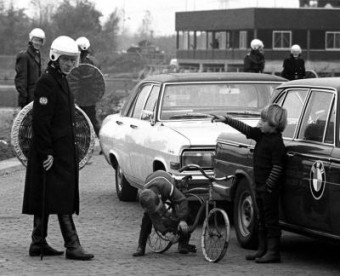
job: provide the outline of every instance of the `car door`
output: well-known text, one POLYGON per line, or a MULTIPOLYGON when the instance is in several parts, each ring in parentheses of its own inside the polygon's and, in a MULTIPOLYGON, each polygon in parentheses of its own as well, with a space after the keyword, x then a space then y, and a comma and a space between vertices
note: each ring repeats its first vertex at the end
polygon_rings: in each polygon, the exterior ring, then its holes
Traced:
MULTIPOLYGON (((330 227, 329 216, 329 192, 325 188, 330 168, 330 156, 333 149, 333 145, 327 142, 326 129, 331 113, 331 108, 334 101, 334 91, 320 90, 310 90, 307 95, 305 91, 300 89, 299 93, 304 103, 300 108, 301 112, 294 128, 288 131, 287 135, 291 135, 292 139, 286 144, 287 156, 287 163, 281 201, 281 206, 282 210, 281 219, 292 227, 299 228, 307 228, 319 231, 328 231, 330 227)), ((288 114, 292 108, 291 101, 284 101, 283 106, 287 108, 288 114)), ((293 90, 287 93, 286 100, 297 91, 293 90)))
POLYGON ((153 171, 152 164, 147 156, 151 156, 154 149, 150 140, 155 136, 155 128, 153 124, 154 116, 154 108, 159 96, 160 85, 149 84, 142 87, 140 94, 135 103, 134 108, 131 113, 130 128, 128 136, 129 152, 131 171, 131 176, 136 183, 143 184, 146 177, 149 174, 153 171))
MULTIPOLYGON (((327 176, 327 185, 325 189, 329 196, 330 222, 331 226, 329 233, 335 235, 340 236, 340 219, 339 221, 340 213, 340 157, 339 124, 339 120, 337 123, 335 119, 337 113, 337 109, 336 107, 340 104, 334 104, 328 126, 327 127, 326 137, 325 141, 329 143, 334 145, 330 160, 331 161, 329 174, 327 176)), ((335 102, 339 101, 338 97, 335 102)))

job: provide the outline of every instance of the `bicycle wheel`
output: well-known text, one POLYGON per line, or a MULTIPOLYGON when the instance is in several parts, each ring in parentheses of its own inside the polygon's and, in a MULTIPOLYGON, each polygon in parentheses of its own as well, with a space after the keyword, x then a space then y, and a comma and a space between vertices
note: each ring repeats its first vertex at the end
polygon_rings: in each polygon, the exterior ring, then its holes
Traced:
POLYGON ((223 258, 227 250, 229 244, 230 234, 230 226, 228 217, 225 211, 218 208, 213 208, 209 213, 203 224, 201 240, 202 251, 204 256, 207 261, 212 262, 217 262, 223 258))
POLYGON ((168 234, 163 235, 153 227, 152 226, 152 230, 148 238, 148 244, 152 251, 156 253, 162 253, 168 250, 172 245, 178 241, 178 236, 171 233, 166 233, 168 234))

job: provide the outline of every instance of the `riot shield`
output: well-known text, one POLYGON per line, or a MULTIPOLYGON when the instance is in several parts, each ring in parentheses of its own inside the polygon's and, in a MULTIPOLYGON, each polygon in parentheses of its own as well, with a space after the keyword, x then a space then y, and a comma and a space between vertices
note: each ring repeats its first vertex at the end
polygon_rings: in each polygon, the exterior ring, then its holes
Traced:
MULTIPOLYGON (((25 106, 18 114, 14 120, 11 131, 11 143, 14 151, 17 157, 21 162, 25 166, 27 166, 27 161, 29 150, 33 134, 32 127, 33 101, 31 103, 25 106)), ((75 138, 79 156, 79 169, 82 169, 84 167, 91 157, 94 149, 95 141, 95 133, 92 125, 87 115, 75 104, 75 132, 76 136, 75 138)))
POLYGON ((67 77, 69 84, 70 89, 73 94, 75 99, 75 103, 82 107, 83 106, 91 106, 96 104, 103 96, 105 92, 105 83, 103 75, 99 69, 93 65, 89 64, 81 64, 77 67, 73 68, 70 73, 67 77))

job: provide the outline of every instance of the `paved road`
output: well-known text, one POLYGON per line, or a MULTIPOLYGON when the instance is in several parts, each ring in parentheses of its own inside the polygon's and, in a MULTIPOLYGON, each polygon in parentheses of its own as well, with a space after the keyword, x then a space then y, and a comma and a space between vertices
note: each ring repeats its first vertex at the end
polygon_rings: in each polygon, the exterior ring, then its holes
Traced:
MULTIPOLYGON (((283 263, 262 265, 247 261, 243 257, 251 251, 242 249, 237 244, 233 229, 230 245, 226 256, 218 264, 210 264, 205 261, 200 250, 199 230, 194 233, 192 240, 198 247, 198 253, 184 256, 177 253, 175 246, 163 254, 154 254, 147 248, 147 255, 141 258, 133 258, 132 254, 136 247, 142 211, 137 202, 130 203, 120 202, 114 192, 114 171, 108 166, 103 157, 96 152, 91 160, 91 164, 86 166, 81 172, 80 180, 81 202, 81 211, 79 217, 75 216, 75 221, 81 242, 85 249, 95 254, 95 259, 89 262, 65 260, 64 256, 39 258, 28 257, 28 249, 32 224, 32 217, 21 214, 23 187, 25 172, 22 167, 16 170, 12 169, 6 173, 0 171, 0 275, 170 275, 336 275, 340 274, 339 247, 296 235, 284 233, 282 245, 282 255, 283 263)), ((62 249, 63 243, 56 217, 52 215, 49 226, 49 241, 55 248, 62 249)))

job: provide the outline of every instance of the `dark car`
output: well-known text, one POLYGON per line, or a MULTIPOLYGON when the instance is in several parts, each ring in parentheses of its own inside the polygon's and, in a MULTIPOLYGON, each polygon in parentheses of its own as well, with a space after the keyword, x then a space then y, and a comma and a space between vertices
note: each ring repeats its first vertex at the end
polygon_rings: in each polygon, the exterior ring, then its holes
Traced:
MULTIPOLYGON (((340 146, 339 129, 340 105, 339 101, 340 85, 340 78, 317 78, 286 82, 277 88, 277 93, 272 102, 280 105, 288 110, 288 124, 283 134, 285 144, 287 152, 287 160, 280 202, 280 222, 282 229, 306 235, 340 241, 340 146)), ((254 206, 254 187, 252 162, 254 146, 254 141, 248 140, 239 132, 225 132, 218 137, 216 150, 215 167, 215 174, 219 176, 227 174, 237 174, 237 181, 233 183, 229 190, 228 201, 233 202, 234 221, 238 240, 241 246, 248 248, 254 247, 257 239, 256 218, 256 210, 254 206)))

